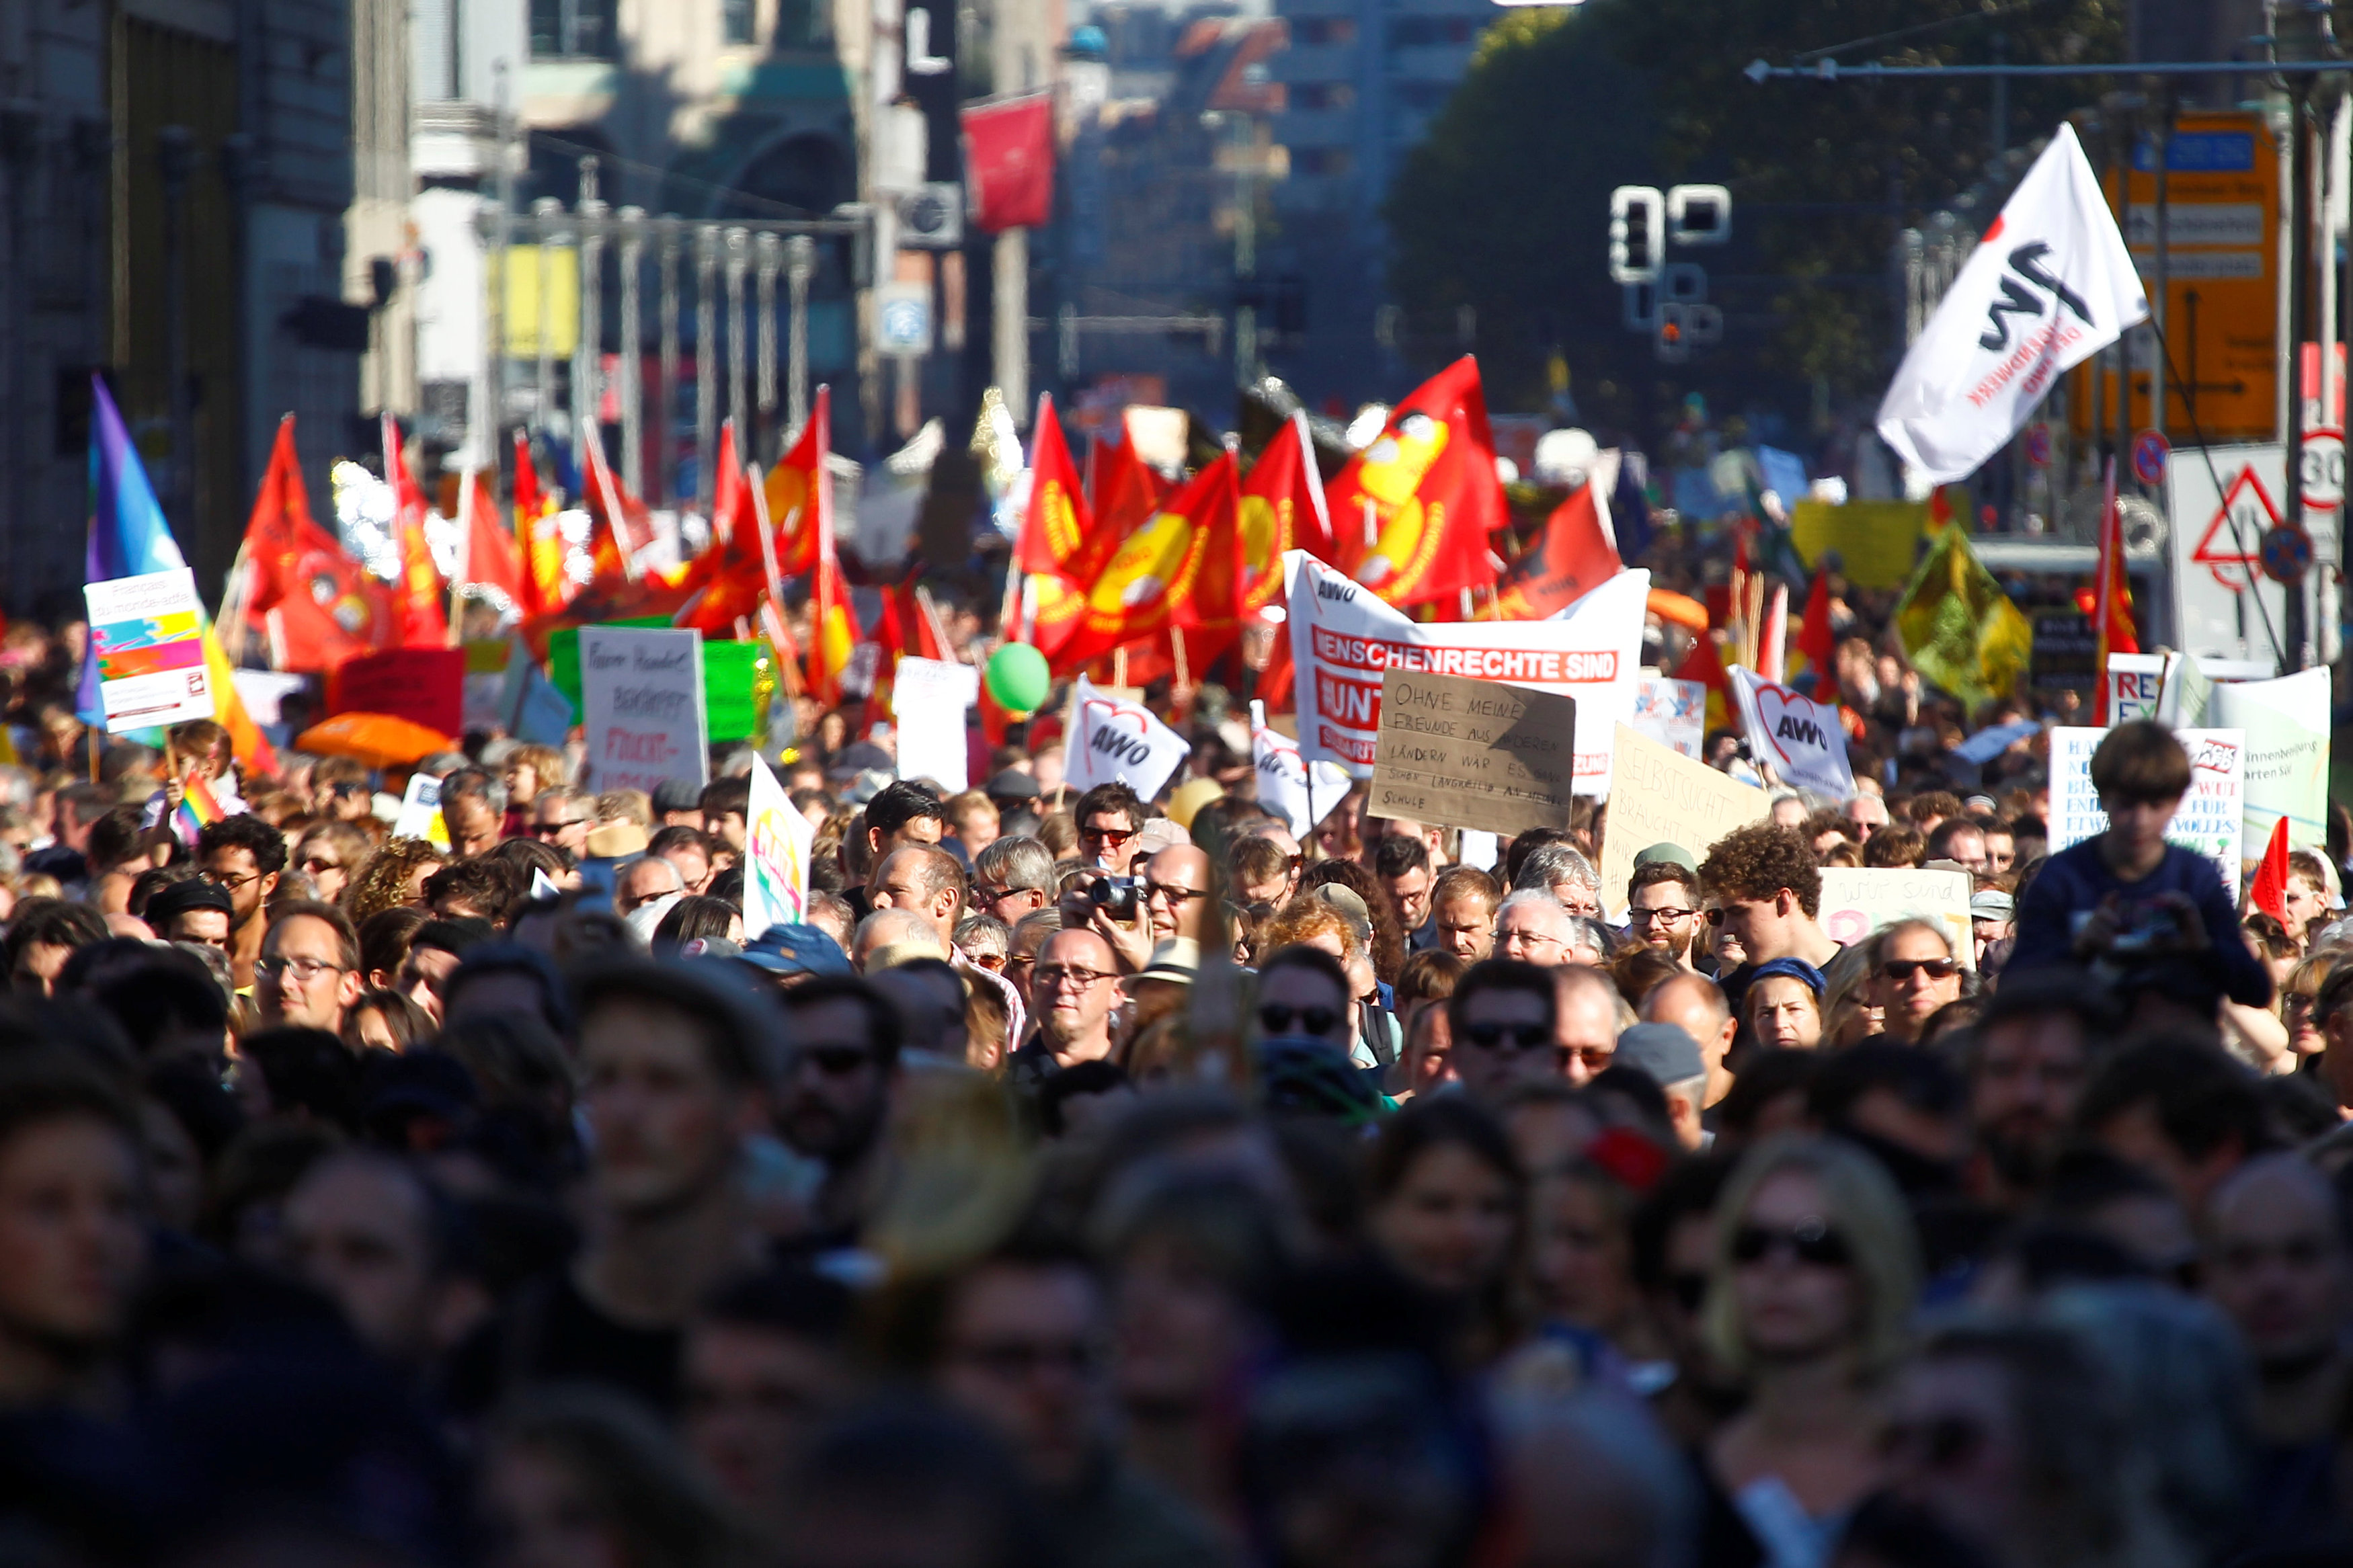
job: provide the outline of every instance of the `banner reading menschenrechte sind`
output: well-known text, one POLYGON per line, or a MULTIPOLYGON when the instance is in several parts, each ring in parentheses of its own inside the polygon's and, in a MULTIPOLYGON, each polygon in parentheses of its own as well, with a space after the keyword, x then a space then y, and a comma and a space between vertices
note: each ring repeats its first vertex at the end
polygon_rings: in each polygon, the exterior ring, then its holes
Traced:
POLYGON ((1577 700, 1576 792, 1597 796, 1608 795, 1613 728, 1632 719, 1650 574, 1638 570, 1620 573, 1554 618, 1537 621, 1414 622, 1350 579, 1300 551, 1284 556, 1296 679, 1300 751, 1305 759, 1331 761, 1360 777, 1371 775, 1379 720, 1382 675, 1390 668, 1509 682, 1572 696, 1577 700))

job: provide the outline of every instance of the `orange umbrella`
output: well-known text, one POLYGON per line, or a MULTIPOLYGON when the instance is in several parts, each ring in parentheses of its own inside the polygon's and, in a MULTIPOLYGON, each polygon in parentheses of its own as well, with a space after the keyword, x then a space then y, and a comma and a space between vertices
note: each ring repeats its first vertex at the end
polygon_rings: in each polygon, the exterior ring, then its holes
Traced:
POLYGON ((426 726, 395 715, 348 710, 311 728, 297 738, 294 749, 316 755, 336 755, 353 758, 376 769, 408 765, 436 752, 457 750, 457 742, 426 726))
POLYGON ((1685 595, 1663 589, 1651 588, 1647 595, 1647 609, 1665 621, 1680 624, 1703 634, 1708 629, 1708 612, 1700 602, 1685 595))

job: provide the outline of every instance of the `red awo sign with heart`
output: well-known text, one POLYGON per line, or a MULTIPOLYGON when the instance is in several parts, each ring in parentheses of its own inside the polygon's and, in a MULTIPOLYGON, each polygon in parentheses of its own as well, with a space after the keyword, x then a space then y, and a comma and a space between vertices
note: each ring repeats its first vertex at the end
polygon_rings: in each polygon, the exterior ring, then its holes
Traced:
POLYGON ((1150 801, 1189 752, 1189 743, 1140 705, 1099 693, 1082 677, 1074 691, 1071 732, 1066 750, 1066 777, 1071 787, 1080 792, 1113 780, 1124 781, 1146 801, 1150 801))

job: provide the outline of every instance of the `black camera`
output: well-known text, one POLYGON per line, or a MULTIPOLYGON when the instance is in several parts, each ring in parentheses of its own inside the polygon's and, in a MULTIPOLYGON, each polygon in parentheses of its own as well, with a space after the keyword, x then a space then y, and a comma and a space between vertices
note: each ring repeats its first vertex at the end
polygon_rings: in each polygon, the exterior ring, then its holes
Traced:
POLYGON ((1141 897, 1139 880, 1132 877, 1104 877, 1093 881, 1089 889, 1089 897, 1113 921, 1133 923, 1140 906, 1141 897))

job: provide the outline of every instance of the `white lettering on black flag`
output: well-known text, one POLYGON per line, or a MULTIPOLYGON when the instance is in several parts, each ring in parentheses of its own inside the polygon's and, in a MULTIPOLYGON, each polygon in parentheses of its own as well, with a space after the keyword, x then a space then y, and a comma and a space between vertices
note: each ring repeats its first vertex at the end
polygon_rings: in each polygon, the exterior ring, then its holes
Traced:
POLYGON ((2071 125, 2063 124, 1983 237, 1907 354, 1885 395, 1876 425, 1882 438, 1917 473, 1936 484, 1965 479, 2014 435, 2063 373, 2110 344, 2150 313, 2130 255, 2071 125))

